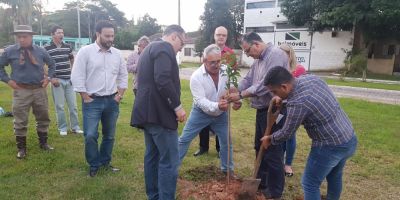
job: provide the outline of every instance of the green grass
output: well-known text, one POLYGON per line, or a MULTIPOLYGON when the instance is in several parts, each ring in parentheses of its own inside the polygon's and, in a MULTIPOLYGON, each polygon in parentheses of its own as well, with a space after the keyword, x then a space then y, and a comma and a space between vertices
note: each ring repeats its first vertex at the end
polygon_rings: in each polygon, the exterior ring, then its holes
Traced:
POLYGON ((355 87, 368 88, 378 89, 393 90, 400 91, 400 84, 394 84, 376 83, 367 82, 355 81, 345 81, 337 79, 332 79, 327 78, 323 79, 330 85, 347 86, 355 87))
MULTIPOLYGON (((87 178, 87 172, 88 168, 84 158, 83 145, 83 136, 77 135, 59 136, 56 129, 54 107, 50 100, 50 115, 52 120, 49 141, 55 148, 54 152, 44 152, 39 150, 34 129, 34 117, 30 116, 28 139, 28 157, 24 160, 17 160, 15 141, 12 129, 12 118, 0 118, 0 199, 128 199, 139 200, 146 199, 144 185, 143 165, 144 145, 143 133, 129 126, 130 117, 133 100, 132 92, 128 91, 124 100, 120 107, 120 116, 118 120, 116 139, 113 155, 113 165, 123 169, 119 174, 111 174, 103 171, 95 178, 87 178)), ((359 141, 359 145, 355 156, 349 160, 345 169, 343 199, 398 199, 400 192, 400 106, 388 105, 367 102, 358 100, 340 99, 341 104, 353 122, 359 141)), ((255 117, 255 110, 250 108, 246 101, 242 109, 232 113, 232 121, 235 169, 238 176, 249 177, 252 169, 254 156, 253 147, 253 141, 255 117)), ((291 199, 302 194, 300 179, 310 147, 310 140, 301 128, 298 132, 298 143, 293 167, 295 174, 293 178, 287 178, 284 199, 291 199)), ((209 154, 198 158, 192 156, 198 145, 197 137, 192 144, 180 170, 180 176, 191 181, 204 181, 206 175, 200 175, 198 169, 219 165, 215 149, 211 148, 209 154)), ((0 105, 7 110, 11 110, 11 103, 12 91, 4 84, 0 84, 0 105)), ((192 101, 187 81, 182 81, 182 103, 189 114, 192 101)), ((215 146, 212 138, 210 146, 215 146)), ((183 124, 178 128, 181 133, 183 124)), ((326 191, 326 183, 322 191, 326 191)))
MULTIPOLYGON (((372 79, 385 80, 400 81, 400 76, 390 75, 381 74, 367 73, 367 79, 372 79)), ((357 78, 362 78, 362 74, 349 74, 345 76, 357 78)))
POLYGON ((179 65, 181 69, 182 68, 197 68, 203 63, 197 63, 187 62, 183 62, 179 65))

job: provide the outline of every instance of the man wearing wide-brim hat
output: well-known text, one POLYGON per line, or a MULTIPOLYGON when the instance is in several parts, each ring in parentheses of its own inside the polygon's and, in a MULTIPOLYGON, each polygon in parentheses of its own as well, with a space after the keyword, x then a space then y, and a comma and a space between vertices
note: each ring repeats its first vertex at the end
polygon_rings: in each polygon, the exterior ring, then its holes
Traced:
POLYGON ((50 122, 48 110, 48 100, 46 88, 54 74, 55 64, 45 49, 41 47, 32 44, 33 34, 32 27, 27 25, 17 25, 13 33, 16 36, 17 44, 7 47, 4 52, 0 57, 0 80, 8 84, 13 90, 13 103, 14 125, 14 131, 16 138, 18 152, 16 157, 21 159, 26 156, 26 140, 30 108, 32 108, 36 121, 36 127, 39 140, 39 145, 42 150, 52 150, 53 148, 47 144, 48 133, 48 129, 50 122), (11 65, 11 76, 9 76, 5 70, 6 65, 11 65), (44 67, 46 63, 48 66, 48 73, 46 74, 44 67))

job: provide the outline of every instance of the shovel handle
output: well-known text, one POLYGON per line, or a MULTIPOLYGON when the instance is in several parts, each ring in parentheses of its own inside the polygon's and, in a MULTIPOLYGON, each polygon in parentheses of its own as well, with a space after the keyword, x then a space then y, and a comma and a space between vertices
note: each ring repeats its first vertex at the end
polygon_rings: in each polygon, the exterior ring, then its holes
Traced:
MULTIPOLYGON (((274 124, 276 119, 274 118, 272 110, 273 108, 273 104, 271 100, 268 110, 267 115, 267 126, 264 135, 265 136, 271 135, 271 132, 273 124, 274 124)), ((255 163, 254 167, 253 178, 256 179, 260 166, 262 160, 266 149, 261 146, 260 147, 255 163)))

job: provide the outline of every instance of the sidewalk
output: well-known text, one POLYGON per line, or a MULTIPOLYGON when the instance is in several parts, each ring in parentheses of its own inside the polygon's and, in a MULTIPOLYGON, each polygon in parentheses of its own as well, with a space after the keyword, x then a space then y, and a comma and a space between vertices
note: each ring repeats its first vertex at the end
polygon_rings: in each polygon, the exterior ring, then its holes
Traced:
MULTIPOLYGON (((337 97, 343 97, 348 98, 359 99, 368 101, 373 102, 383 103, 387 104, 400 105, 400 91, 377 89, 363 88, 357 87, 343 86, 329 85, 329 86, 337 97)), ((180 75, 181 79, 190 80, 190 76, 197 68, 180 68, 180 75)), ((391 84, 399 84, 400 88, 400 81, 391 81, 381 80, 367 79, 367 81, 372 82, 391 84)), ((246 69, 240 68, 241 78, 245 76, 249 69, 245 68, 246 69)), ((319 77, 326 78, 339 78, 334 76, 328 76, 324 75, 319 77)), ((345 78, 348 79, 359 80, 356 78, 345 78)))

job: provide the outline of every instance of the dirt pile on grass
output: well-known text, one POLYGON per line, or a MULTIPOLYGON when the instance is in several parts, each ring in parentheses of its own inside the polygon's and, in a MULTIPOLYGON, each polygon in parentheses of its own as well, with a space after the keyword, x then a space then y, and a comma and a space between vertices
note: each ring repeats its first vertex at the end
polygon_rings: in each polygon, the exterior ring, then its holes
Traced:
MULTIPOLYGON (((183 200, 188 200, 192 199, 195 200, 237 200, 239 196, 242 183, 241 179, 231 179, 229 185, 227 185, 227 180, 225 174, 221 173, 218 168, 214 167, 205 167, 201 168, 193 169, 187 171, 183 173, 185 177, 181 177, 178 182, 178 199, 183 200), (192 180, 188 180, 188 178, 192 180)), ((260 192, 254 200, 265 200, 264 196, 260 192)))

